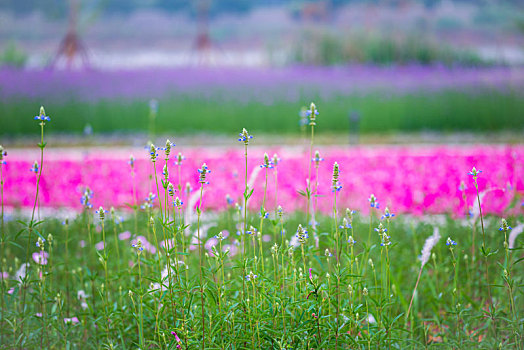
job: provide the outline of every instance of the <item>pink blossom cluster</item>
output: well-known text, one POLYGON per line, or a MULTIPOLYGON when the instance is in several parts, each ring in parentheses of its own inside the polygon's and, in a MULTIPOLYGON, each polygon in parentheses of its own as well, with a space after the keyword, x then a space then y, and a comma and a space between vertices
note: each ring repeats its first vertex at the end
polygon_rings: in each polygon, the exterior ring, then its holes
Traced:
MULTIPOLYGON (((468 173, 473 166, 483 171, 478 178, 480 192, 488 190, 483 198, 483 212, 501 214, 517 195, 524 193, 524 145, 466 145, 438 146, 318 147, 322 158, 318 168, 318 196, 314 201, 317 210, 327 213, 332 209, 334 195, 331 189, 332 168, 335 161, 339 163, 341 191, 337 193, 337 202, 340 209, 349 208, 366 213, 370 210, 368 199, 372 193, 377 197, 381 210, 387 206, 394 212, 405 212, 413 214, 448 213, 463 216, 473 207, 476 194, 473 179, 468 173)), ((156 185, 149 179, 153 169, 147 150, 140 148, 128 149, 90 149, 86 151, 46 149, 42 180, 40 184, 39 205, 45 207, 81 209, 80 197, 86 185, 95 193, 91 201, 95 208, 99 206, 128 208, 134 201, 132 188, 135 181, 138 205, 142 204, 150 192, 156 194, 156 185), (134 155, 136 176, 133 177, 128 161, 130 153, 134 155)), ((267 174, 267 189, 266 210, 270 212, 280 205, 288 212, 305 209, 306 199, 297 192, 305 189, 310 166, 313 193, 317 187, 317 172, 311 160, 308 147, 264 148, 250 145, 248 151, 248 177, 252 178, 254 193, 249 202, 250 209, 259 211, 262 203, 267 174), (281 161, 274 169, 260 168, 265 151, 271 156, 276 152, 281 161)), ((189 182, 193 192, 200 189, 197 170, 205 162, 212 171, 208 176, 209 185, 204 185, 203 207, 207 210, 220 210, 234 206, 234 202, 241 204, 245 175, 243 147, 228 148, 191 148, 175 147, 168 165, 170 181, 177 187, 180 182, 184 189, 189 182), (186 158, 181 165, 175 165, 174 155, 180 151, 186 158), (229 196, 234 200, 228 204, 225 195, 229 196)), ((4 171, 5 183, 4 200, 8 207, 33 207, 37 177, 29 169, 38 155, 38 150, 16 150, 11 150, 4 171)), ((157 177, 162 179, 163 154, 161 150, 156 165, 157 177)), ((190 202, 185 192, 176 190, 176 194, 187 206, 190 202)), ((165 197, 160 187, 160 199, 165 197)), ((158 206, 158 198, 153 204, 158 206)), ((522 210, 519 202, 517 210, 522 210)))

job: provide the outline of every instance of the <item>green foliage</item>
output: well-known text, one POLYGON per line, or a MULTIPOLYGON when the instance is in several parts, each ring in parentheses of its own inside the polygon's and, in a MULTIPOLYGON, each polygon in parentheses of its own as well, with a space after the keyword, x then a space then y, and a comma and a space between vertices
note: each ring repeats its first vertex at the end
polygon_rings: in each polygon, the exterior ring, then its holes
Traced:
MULTIPOLYGON (((519 92, 501 92, 490 90, 482 90, 475 93, 452 91, 444 91, 431 94, 423 92, 418 93, 396 94, 377 92, 359 95, 321 97, 303 93, 299 101, 319 101, 322 106, 322 132, 346 133, 349 129, 348 112, 359 111, 361 118, 359 129, 360 133, 429 131, 477 131, 524 130, 524 100, 519 92)), ((190 133, 203 132, 232 134, 237 132, 238 125, 244 125, 254 132, 298 134, 299 130, 297 111, 302 107, 300 103, 294 104, 278 99, 271 106, 254 101, 248 102, 225 101, 218 96, 204 99, 197 97, 178 95, 159 100, 160 107, 156 120, 156 129, 165 132, 190 133)), ((88 122, 96 133, 124 132, 146 132, 149 126, 148 118, 149 112, 148 101, 103 100, 96 102, 66 101, 53 104, 53 123, 49 125, 48 133, 81 133, 88 122)), ((7 101, 0 102, 0 135, 19 135, 34 132, 34 126, 26 122, 20 115, 31 115, 36 106, 42 102, 28 98, 12 98, 7 101)))
POLYGON ((300 63, 320 65, 338 65, 353 62, 378 64, 382 65, 418 63, 424 65, 439 63, 448 65, 478 66, 491 64, 491 62, 485 61, 473 52, 462 49, 455 49, 443 44, 438 44, 423 36, 417 35, 409 35, 401 37, 395 37, 388 35, 370 35, 354 34, 349 36, 343 36, 325 31, 321 33, 307 33, 302 40, 298 41, 294 48, 293 60, 300 63))
MULTIPOLYGON (((286 345, 295 349, 319 348, 342 349, 390 346, 394 348, 454 346, 458 348, 496 348, 502 341, 503 347, 514 348, 519 340, 515 332, 522 334, 523 321, 512 318, 506 285, 513 285, 515 310, 523 310, 522 293, 517 291, 523 283, 524 265, 519 257, 524 241, 521 236, 516 242, 516 249, 508 252, 509 262, 499 265, 505 261, 504 236, 498 230, 499 218, 485 217, 486 241, 492 252, 487 258, 491 279, 493 299, 498 301, 492 311, 493 320, 486 316, 487 291, 483 265, 484 261, 477 235, 477 247, 472 248, 472 228, 469 222, 449 217, 438 225, 443 236, 432 251, 434 255, 423 270, 408 323, 405 316, 420 266, 418 256, 426 238, 432 234, 434 226, 429 219, 410 219, 396 218, 388 225, 392 243, 387 254, 374 232, 369 247, 366 243, 370 217, 354 216, 352 232, 341 231, 340 269, 336 267, 335 254, 327 260, 324 249, 332 250, 335 241, 332 218, 318 216, 320 245, 315 248, 313 231, 304 246, 305 256, 298 247, 290 256, 288 248, 269 251, 275 242, 262 243, 265 258, 255 271, 252 244, 249 236, 246 261, 242 263, 240 254, 233 256, 225 252, 205 258, 203 268, 206 348, 278 348, 286 345), (458 243, 452 255, 445 243, 448 231, 458 243), (348 250, 345 237, 349 232, 357 241, 353 253, 348 250), (253 284, 241 275, 243 263, 247 274, 252 270, 258 275, 253 284), (339 327, 334 317, 337 293, 341 296, 339 327), (307 268, 311 267, 313 279, 302 268, 304 258, 307 268), (511 266, 511 274, 503 275, 502 269, 511 266), (385 295, 389 279, 391 296, 385 295), (369 266, 368 259, 374 260, 374 269, 369 266), (375 319, 369 323, 368 312, 375 319), (351 255, 358 259, 351 264, 351 255), (362 294, 365 287, 369 296, 362 294)), ((28 307, 23 313, 17 305, 21 287, 10 278, 1 289, 6 302, 2 307, 3 326, 0 330, 3 343, 12 347, 89 348, 110 347, 133 348, 143 341, 147 347, 175 349, 177 343, 170 332, 174 330, 181 339, 183 347, 199 348, 202 334, 198 273, 199 259, 198 250, 188 251, 189 238, 185 237, 185 249, 181 248, 183 227, 178 220, 171 222, 156 220, 156 233, 160 238, 164 229, 170 237, 177 231, 178 246, 170 249, 171 255, 183 259, 190 269, 186 272, 172 263, 172 293, 168 277, 160 278, 159 269, 166 265, 166 253, 152 254, 145 251, 138 256, 127 240, 121 241, 113 233, 134 229, 134 220, 132 214, 123 223, 105 222, 106 251, 97 253, 92 245, 102 238, 88 218, 92 213, 86 212, 69 221, 69 234, 59 220, 49 217, 41 225, 41 236, 53 231, 53 246, 45 245, 49 256, 42 286, 37 277, 38 267, 32 262, 28 307), (89 239, 94 232, 93 242, 82 249, 77 242, 89 239), (64 324, 62 318, 78 317, 80 323, 64 324), (84 300, 77 297, 78 290, 84 290, 88 297, 84 300), (143 340, 139 339, 138 324, 143 324, 143 340), (152 286, 156 283, 166 286, 163 292, 152 286), (104 262, 108 264, 108 280, 105 276, 104 262), (46 319, 34 315, 43 311, 46 319), (121 257, 116 259, 116 245, 121 257), (60 302, 55 298, 60 291, 60 302)), ((25 236, 13 237, 21 224, 10 220, 7 224, 4 252, 8 264, 2 267, 13 274, 25 258, 25 236)), ((203 220, 212 227, 206 232, 205 241, 224 229, 235 233, 234 210, 203 220)), ((298 212, 284 216, 284 227, 290 240, 298 224, 303 222, 305 213, 298 212)), ((151 230, 147 233, 149 213, 138 214, 139 230, 153 242, 151 230)), ((278 220, 268 220, 264 234, 273 235, 273 230, 280 229, 278 220)), ((249 213, 248 222, 254 225, 259 221, 257 213, 249 213)), ((239 236, 231 235, 221 244, 232 244, 239 236)), ((507 218, 513 223, 521 218, 507 218)), ((375 215, 372 226, 379 222, 375 215)))
POLYGON ((17 68, 23 68, 25 65, 27 60, 27 56, 24 51, 17 48, 15 42, 10 41, 4 50, 0 55, 0 66, 5 66, 17 68))

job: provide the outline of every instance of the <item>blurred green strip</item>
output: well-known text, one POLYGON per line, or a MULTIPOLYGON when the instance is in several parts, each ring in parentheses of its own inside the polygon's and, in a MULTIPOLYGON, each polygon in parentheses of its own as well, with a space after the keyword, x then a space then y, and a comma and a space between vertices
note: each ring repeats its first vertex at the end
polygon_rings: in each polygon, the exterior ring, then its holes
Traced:
MULTIPOLYGON (((388 94, 375 93, 371 94, 332 97, 328 99, 314 98, 320 112, 318 132, 346 132, 350 127, 349 114, 355 111, 361 116, 360 133, 376 133, 398 131, 477 131, 524 130, 524 97, 516 91, 503 92, 494 90, 474 93, 447 91, 434 93, 388 94)), ((170 132, 184 134, 200 132, 237 133, 242 126, 254 132, 299 133, 298 112, 302 105, 308 105, 310 98, 299 103, 277 100, 270 104, 253 101, 241 102, 232 100, 226 101, 216 98, 176 97, 161 99, 155 129, 161 133, 170 132)), ((76 101, 56 102, 37 101, 28 98, 0 101, 0 135, 20 135, 34 133, 36 128, 33 118, 42 102, 52 119, 49 125, 48 132, 81 133, 88 122, 95 132, 148 132, 148 100, 104 100, 93 102, 76 101)))

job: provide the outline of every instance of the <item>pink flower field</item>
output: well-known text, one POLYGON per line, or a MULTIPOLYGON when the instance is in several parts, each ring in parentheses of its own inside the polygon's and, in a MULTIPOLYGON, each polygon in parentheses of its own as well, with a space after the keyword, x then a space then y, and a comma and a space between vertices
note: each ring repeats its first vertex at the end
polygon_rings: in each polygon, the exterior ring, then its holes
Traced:
MULTIPOLYGON (((516 196, 524 192, 524 146, 520 145, 444 146, 330 147, 318 148, 323 159, 318 170, 318 210, 329 213, 332 205, 331 178, 333 163, 338 161, 341 171, 340 180, 342 189, 338 196, 339 209, 347 207, 367 213, 369 206, 368 197, 373 193, 378 199, 381 210, 387 206, 394 212, 410 213, 415 215, 445 213, 463 217, 476 201, 474 183, 468 173, 473 166, 483 171, 478 179, 480 193, 486 192, 482 202, 483 212, 501 214, 516 196), (465 187, 465 201, 460 185, 463 180, 465 187)), ((122 207, 133 203, 133 179, 128 159, 132 153, 135 158, 137 200, 140 205, 149 192, 157 193, 150 178, 153 166, 145 149, 93 149, 85 151, 57 149, 46 150, 38 205, 44 207, 81 209, 80 197, 84 187, 89 186, 94 193, 91 203, 96 207, 122 207)), ((253 182, 254 193, 249 203, 251 209, 258 210, 262 203, 266 170, 268 185, 266 210, 271 211, 278 203, 288 212, 305 208, 306 200, 297 191, 305 189, 308 172, 309 148, 278 148, 268 149, 249 146, 248 176, 253 182), (260 168, 265 151, 271 158, 275 152, 281 160, 276 169, 260 168), (278 198, 275 198, 276 175, 278 179, 278 198)), ((184 189, 189 182, 194 192, 199 188, 197 170, 205 161, 211 171, 208 178, 210 184, 205 186, 203 204, 206 210, 222 210, 227 208, 226 194, 239 203, 244 189, 244 160, 243 147, 226 149, 212 148, 185 148, 176 146, 172 154, 182 152, 186 158, 180 167, 172 159, 168 163, 170 180, 176 187, 180 183, 184 189)), ((34 161, 40 158, 37 150, 15 150, 10 151, 4 168, 5 186, 4 198, 6 205, 15 208, 33 206, 37 176, 30 169, 34 161)), ((160 156, 156 166, 158 177, 162 178, 163 152, 159 152, 160 156)), ((316 170, 312 163, 312 188, 315 189, 316 170)), ((188 204, 185 193, 176 193, 182 200, 188 204)), ((520 201, 515 210, 522 210, 520 201)))

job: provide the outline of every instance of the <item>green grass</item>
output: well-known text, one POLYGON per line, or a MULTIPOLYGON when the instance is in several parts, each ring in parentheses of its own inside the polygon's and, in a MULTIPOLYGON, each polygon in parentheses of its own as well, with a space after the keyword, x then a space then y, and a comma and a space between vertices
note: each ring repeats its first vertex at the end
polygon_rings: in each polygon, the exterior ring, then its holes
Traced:
MULTIPOLYGON (((354 255, 358 260, 351 271, 349 252, 345 233, 341 231, 340 268, 333 257, 326 259, 325 248, 335 254, 335 232, 331 218, 321 216, 319 230, 320 246, 316 249, 311 231, 304 247, 306 269, 313 268, 313 284, 303 270, 301 247, 290 254, 277 235, 276 265, 271 252, 275 227, 268 219, 264 225, 264 233, 272 236, 271 242, 263 243, 263 258, 255 268, 250 235, 244 271, 241 256, 203 257, 204 309, 206 348, 249 349, 310 349, 324 348, 329 349, 382 348, 463 348, 517 348, 516 341, 522 342, 523 322, 513 319, 507 286, 503 278, 503 268, 510 270, 517 313, 522 317, 524 271, 521 257, 523 238, 518 239, 507 263, 503 246, 504 236, 498 229, 500 222, 498 217, 485 218, 487 247, 494 253, 485 260, 480 250, 481 241, 480 222, 474 228, 468 223, 447 217, 444 223, 435 225, 430 218, 415 220, 397 217, 388 224, 392 244, 388 249, 390 268, 386 263, 386 254, 375 231, 371 231, 371 246, 367 245, 370 218, 356 215, 353 222, 354 255), (426 238, 432 234, 436 225, 443 236, 433 249, 434 256, 424 268, 409 320, 405 316, 420 267, 418 256, 426 238), (484 266, 487 261, 494 304, 493 318, 485 316, 489 306, 484 266), (449 234, 458 243, 453 252, 457 262, 457 274, 454 278, 453 257, 445 243, 449 234), (241 281, 250 270, 258 275, 255 285, 241 281), (337 292, 340 298, 338 343, 336 322, 337 292), (387 296, 385 277, 389 270, 391 298, 387 296), (369 338, 367 316, 368 311, 377 321, 369 324, 369 338), (472 245, 472 231, 476 229, 476 247, 472 245), (376 278, 370 265, 368 259, 374 262, 376 278), (368 288, 368 297, 363 295, 363 288, 368 288)), ((66 230, 59 220, 49 218, 37 226, 39 235, 53 234, 52 249, 46 242, 46 251, 50 252, 49 264, 45 266, 45 280, 41 291, 36 264, 32 264, 25 312, 21 310, 20 285, 9 279, 3 287, 3 320, 0 332, 3 344, 13 348, 106 348, 110 344, 119 349, 138 347, 139 299, 143 296, 144 343, 147 348, 174 349, 176 344, 170 331, 175 331, 182 340, 182 348, 200 349, 202 341, 201 312, 198 250, 190 251, 182 249, 182 235, 178 232, 178 258, 187 260, 188 274, 182 269, 172 283, 174 303, 170 301, 170 292, 149 291, 150 283, 160 283, 159 270, 167 264, 165 254, 141 253, 141 289, 136 252, 127 241, 114 240, 113 222, 109 213, 105 224, 109 275, 107 281, 99 257, 106 255, 100 250, 97 254, 89 240, 88 226, 94 242, 102 241, 102 236, 83 214, 69 221, 68 251, 66 255, 66 230), (77 290, 86 290, 88 307, 83 309, 77 297, 77 290), (75 325, 64 325, 61 318, 75 316, 81 321, 75 325), (43 308, 46 320, 33 316, 43 308), (89 243, 85 249, 78 246, 80 239, 89 243), (14 294, 5 294, 10 287, 15 287, 14 294), (107 299, 102 284, 109 289, 107 299), (54 298, 60 294, 60 304, 54 298)), ((27 231, 17 236, 23 225, 11 220, 7 225, 3 269, 13 274, 25 259, 27 231)), ((227 228, 232 234, 222 244, 229 244, 239 236, 234 234, 237 215, 233 210, 205 223, 212 225, 203 237, 210 237, 227 228)), ((304 212, 284 215, 285 241, 294 236, 298 224, 304 222, 304 212)), ((138 216, 138 230, 154 244, 153 232, 144 212, 138 216)), ((134 221, 131 217, 115 227, 118 233, 126 229, 134 231, 134 221)), ((162 224, 156 211, 156 233, 163 240, 162 224)), ((259 227, 258 215, 250 213, 248 224, 259 227)), ((172 236, 173 226, 167 224, 167 236, 172 236)), ((375 216, 371 228, 377 227, 380 221, 375 216)), ((39 250, 30 241, 30 252, 39 250)), ((258 241, 255 253, 260 257, 258 241)), ((518 218, 510 218, 510 225, 518 218)), ((168 278, 162 281, 168 287, 168 278)))
MULTIPOLYGON (((212 99, 183 96, 170 97, 160 100, 160 106, 155 129, 162 132, 192 133, 203 132, 235 134, 240 124, 256 133, 298 133, 298 110, 312 100, 319 106, 323 128, 322 132, 344 132, 350 129, 348 116, 351 111, 357 111, 361 114, 360 133, 436 131, 479 131, 524 130, 524 99, 521 93, 514 91, 503 92, 492 90, 484 90, 476 93, 449 91, 400 94, 378 92, 345 96, 335 96, 328 99, 303 97, 299 103, 277 100, 271 106, 253 101, 242 103, 233 100, 225 101, 217 97, 212 99)), ((149 126, 148 117, 148 100, 103 100, 92 103, 68 100, 64 102, 14 98, 0 103, 0 135, 16 136, 33 133, 36 127, 27 121, 26 115, 35 115, 42 102, 52 119, 48 129, 49 133, 81 133, 88 122, 96 133, 147 131, 149 126)))

